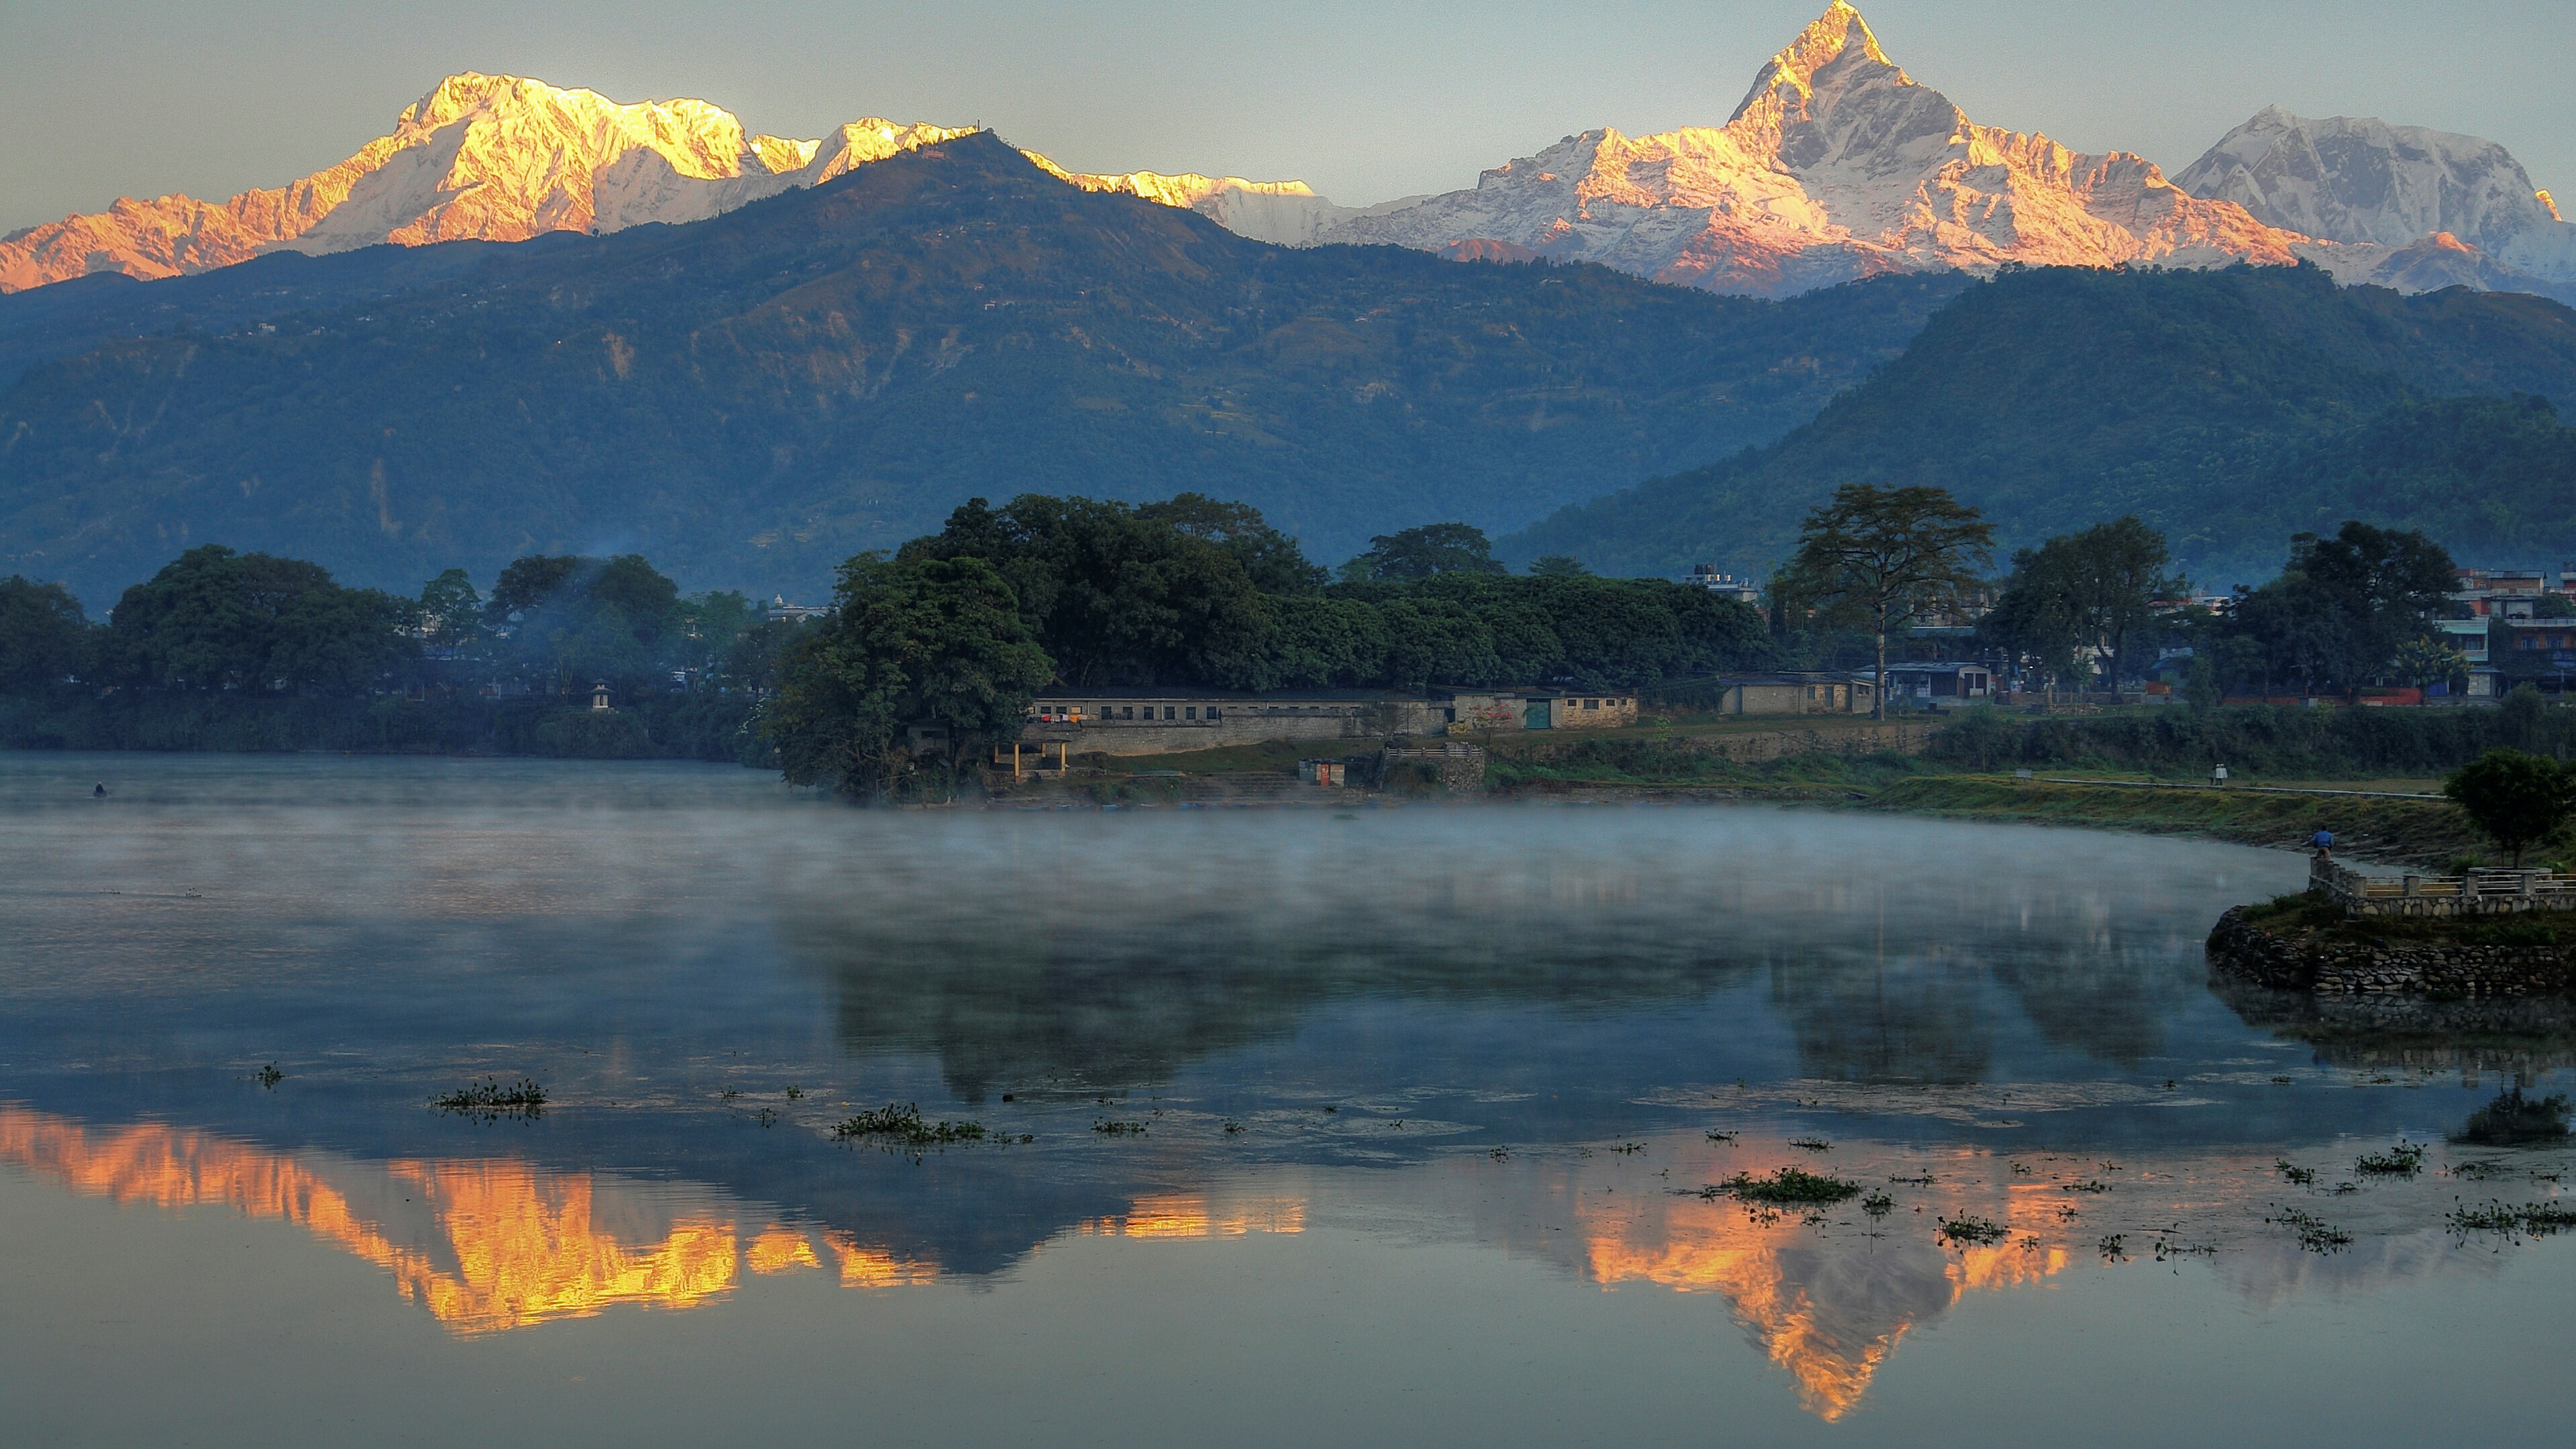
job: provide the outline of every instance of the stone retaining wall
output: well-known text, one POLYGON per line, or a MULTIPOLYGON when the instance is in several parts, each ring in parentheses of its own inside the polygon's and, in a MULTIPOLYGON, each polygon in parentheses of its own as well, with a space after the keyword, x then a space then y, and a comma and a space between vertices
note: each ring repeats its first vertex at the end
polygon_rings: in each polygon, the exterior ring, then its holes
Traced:
POLYGON ((2214 968, 2236 978, 2273 988, 2342 995, 2419 993, 2461 996, 2520 996, 2576 989, 2576 973, 2565 951, 2546 946, 2412 945, 2403 946, 2315 945, 2288 940, 2247 924, 2242 906, 2224 912, 2207 942, 2207 956, 2214 968))

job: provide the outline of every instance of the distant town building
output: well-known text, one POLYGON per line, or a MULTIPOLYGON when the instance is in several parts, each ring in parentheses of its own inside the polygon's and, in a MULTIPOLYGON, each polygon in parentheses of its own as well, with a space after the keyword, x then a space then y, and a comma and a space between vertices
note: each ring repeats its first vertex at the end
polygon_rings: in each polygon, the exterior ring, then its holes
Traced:
POLYGON ((1761 588, 1751 580, 1720 571, 1710 564, 1693 564, 1688 573, 1682 577, 1681 582, 1700 587, 1758 608, 1761 600, 1761 588))
POLYGON ((1990 700, 1995 694, 1995 674, 1988 666, 1980 663, 1942 662, 1903 662, 1888 665, 1888 686, 1891 699, 1946 700, 1965 702, 1990 700))
POLYGON ((1434 696, 1445 699, 1451 716, 1453 733, 1483 730, 1612 728, 1636 723, 1638 700, 1631 693, 1587 694, 1531 689, 1493 690, 1450 689, 1434 691, 1434 696))
POLYGON ((784 600, 783 595, 774 595, 772 601, 762 607, 763 618, 767 621, 782 621, 802 623, 808 620, 823 618, 831 613, 829 606, 791 604, 784 600))
POLYGON ((1718 712, 1742 716, 1840 714, 1863 714, 1871 712, 1875 678, 1839 673, 1778 673, 1721 676, 1717 682, 1718 712))
POLYGON ((1180 692, 1167 689, 1093 689, 1046 691, 1031 703, 1021 742, 1051 750, 1060 745, 1073 754, 1159 754, 1282 740, 1370 739, 1443 733, 1450 722, 1447 702, 1387 691, 1317 691, 1263 695, 1217 691, 1180 692))
POLYGON ((2544 571, 2533 569, 2495 570, 2465 567, 2455 570, 2456 588, 2447 596, 2472 618, 2533 618, 2546 596, 2576 596, 2576 563, 2562 564, 2553 587, 2544 571))

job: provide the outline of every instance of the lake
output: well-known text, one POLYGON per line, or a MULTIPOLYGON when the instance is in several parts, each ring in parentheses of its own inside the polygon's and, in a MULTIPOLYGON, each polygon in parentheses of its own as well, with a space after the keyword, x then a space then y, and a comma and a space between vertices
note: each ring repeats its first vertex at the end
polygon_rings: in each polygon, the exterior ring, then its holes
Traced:
POLYGON ((2332 1003, 2212 982, 2201 943, 2221 909, 2302 886, 2300 857, 2202 842, 1766 806, 864 812, 727 767, 461 760, 0 754, 0 1401, 13 1445, 856 1442, 875 1444, 2359 1444, 2552 1437, 2576 1305, 2576 1240, 2478 1228, 2464 1208, 2559 1202, 2568 1150, 2461 1140, 2503 1092, 2565 1092, 2576 1028, 2562 1002, 2332 1003), (1762 1204, 1723 1190, 1788 1168, 1860 1190, 1827 1203, 1762 1204))

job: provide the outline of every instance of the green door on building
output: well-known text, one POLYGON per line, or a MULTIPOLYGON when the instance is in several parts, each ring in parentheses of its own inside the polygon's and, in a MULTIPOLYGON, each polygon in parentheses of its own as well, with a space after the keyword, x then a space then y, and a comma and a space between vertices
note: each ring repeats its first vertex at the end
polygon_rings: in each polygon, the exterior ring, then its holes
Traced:
POLYGON ((1544 699, 1527 701, 1525 705, 1524 724, 1526 729, 1546 729, 1552 727, 1552 702, 1544 699))

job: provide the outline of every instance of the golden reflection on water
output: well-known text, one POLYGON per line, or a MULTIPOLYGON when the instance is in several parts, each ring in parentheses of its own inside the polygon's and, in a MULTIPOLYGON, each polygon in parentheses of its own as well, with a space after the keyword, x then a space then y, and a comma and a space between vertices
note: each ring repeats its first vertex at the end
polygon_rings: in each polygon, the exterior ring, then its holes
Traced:
MULTIPOLYGON (((645 1227, 631 1224, 652 1214, 634 1203, 610 1203, 592 1174, 548 1171, 513 1159, 398 1159, 374 1164, 333 1158, 319 1169, 303 1158, 199 1131, 155 1123, 103 1128, 0 1103, 0 1160, 56 1180, 74 1193, 175 1209, 221 1204, 252 1218, 282 1220, 391 1273, 398 1291, 459 1335, 478 1335, 593 1314, 620 1304, 689 1309, 725 1296, 742 1275, 822 1268, 811 1235, 776 1223, 750 1236, 724 1214, 700 1208, 645 1227), (380 1196, 373 1210, 352 1200, 380 1196)), ((827 1236, 845 1284, 875 1286, 929 1282, 936 1269, 903 1263, 838 1234, 827 1236)))
POLYGON ((1859 1403, 1877 1372, 1909 1329, 1950 1308, 1970 1293, 2038 1284, 2072 1262, 2060 1202, 2040 1183, 1994 1188, 1965 1187, 1938 1191, 1888 1239, 1869 1252, 1837 1251, 1820 1243, 1797 1215, 1750 1212, 1733 1200, 1678 1196, 1576 1199, 1588 1277, 1607 1286, 1640 1281, 1680 1292, 1713 1291, 1724 1295, 1751 1338, 1797 1382, 1805 1406, 1825 1420, 1839 1419, 1859 1403), (2001 1243, 1941 1250, 1925 1242, 1929 1222, 1967 1213, 2001 1224, 2009 1234, 2001 1243))
MULTIPOLYGON (((359 1160, 283 1153, 210 1133, 158 1123, 102 1128, 0 1102, 0 1161, 54 1180, 74 1193, 175 1210, 219 1204, 251 1218, 283 1221, 390 1273, 398 1292, 459 1335, 474 1336, 596 1314, 620 1304, 683 1310, 721 1299, 748 1274, 834 1271, 844 1287, 877 1289, 928 1285, 942 1276, 938 1263, 906 1257, 839 1229, 809 1230, 771 1220, 753 1230, 720 1209, 697 1207, 643 1227, 656 1211, 588 1173, 550 1171, 515 1159, 359 1160)), ((1192 1194, 1148 1194, 1127 1213, 1086 1221, 1076 1231, 1134 1238, 1192 1238, 1303 1231, 1303 1200, 1259 1195, 1224 1202, 1192 1194)))
POLYGON ((1297 1234, 1304 1231, 1306 1203, 1300 1198, 1263 1196, 1217 1202, 1202 1194, 1169 1193, 1140 1195, 1126 1214, 1087 1220, 1074 1229, 1080 1234, 1149 1239, 1186 1239, 1242 1236, 1250 1233, 1297 1234))

